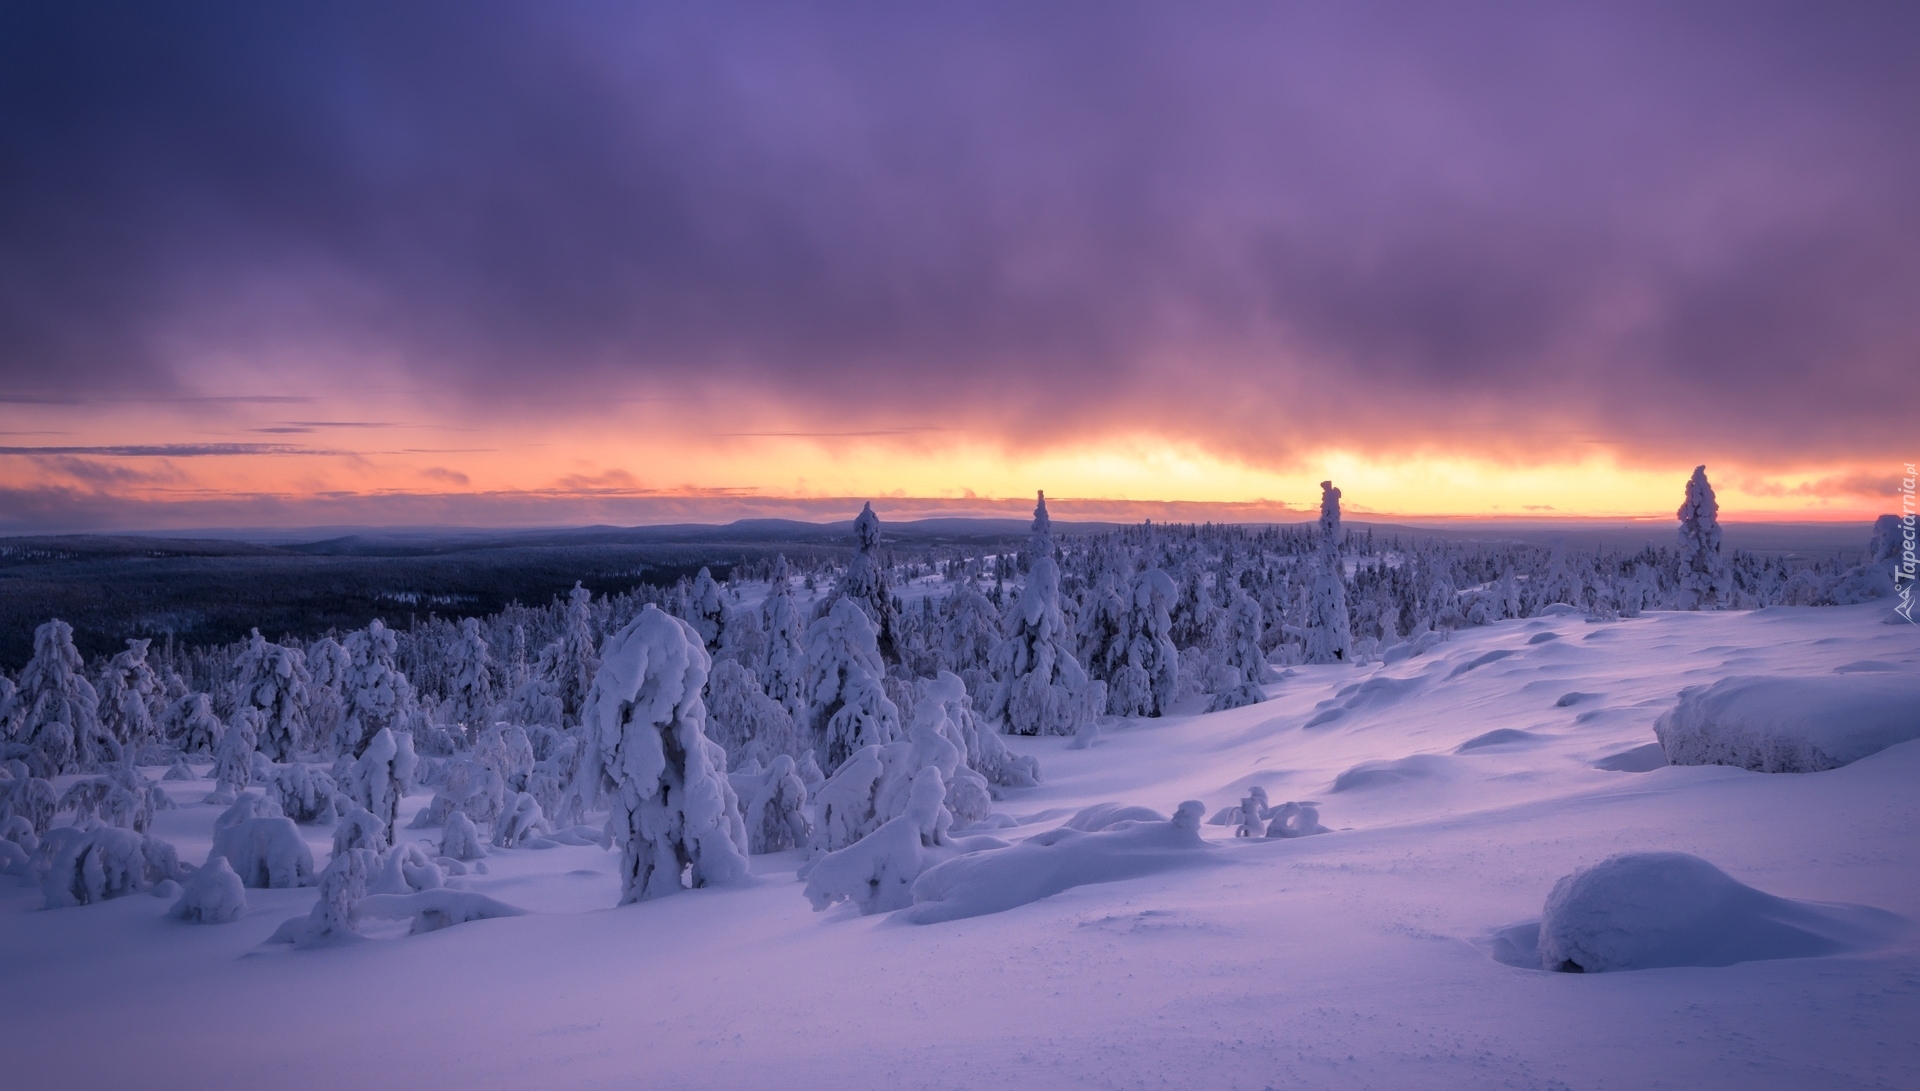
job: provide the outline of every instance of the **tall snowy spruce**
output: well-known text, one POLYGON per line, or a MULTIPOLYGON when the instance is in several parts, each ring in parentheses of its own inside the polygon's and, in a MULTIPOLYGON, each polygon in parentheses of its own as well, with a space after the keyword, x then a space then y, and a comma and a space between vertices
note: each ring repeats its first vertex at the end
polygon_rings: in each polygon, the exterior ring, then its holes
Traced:
POLYGON ((1090 726, 1106 702, 1106 684, 1089 679, 1072 651, 1073 637, 1061 611, 1058 567, 1054 559, 1050 528, 1043 497, 1037 506, 1029 551, 1035 555, 1023 586, 1002 616, 1003 638, 993 651, 989 662, 996 681, 985 709, 989 718, 1002 722, 1009 733, 1023 735, 1077 735, 1090 726))
POLYGON ((884 665, 878 645, 876 628, 866 613, 850 597, 835 600, 825 616, 816 619, 808 629, 806 729, 821 770, 830 773, 861 747, 891 742, 902 734, 900 713, 883 686, 884 665))
POLYGON ((651 605, 605 643, 599 668, 581 714, 586 749, 573 791, 586 801, 602 800, 611 807, 610 829, 622 847, 622 904, 663 896, 681 889, 731 881, 746 874, 748 842, 737 799, 725 774, 726 754, 704 735, 706 712, 701 695, 711 665, 700 636, 684 622, 651 605))
POLYGON ((1340 503, 1341 491, 1329 481, 1323 481, 1317 560, 1305 633, 1305 661, 1311 663, 1332 663, 1350 660, 1352 653, 1351 624, 1347 605, 1344 566, 1339 543, 1341 519, 1340 503))
POLYGON ((301 650, 266 641, 256 627, 236 663, 235 706, 257 709, 261 714, 259 750, 277 762, 288 762, 307 741, 310 675, 301 650))
POLYGON ((854 523, 856 551, 832 597, 823 603, 823 611, 830 608, 833 601, 843 597, 855 601, 874 624, 878 649, 883 661, 888 664, 901 662, 897 642, 899 623, 886 577, 885 567, 877 551, 881 541, 879 520, 868 501, 854 523))
POLYGON ((541 663, 546 675, 547 690, 559 704, 563 721, 568 724, 577 723, 599 664, 591 615, 592 593, 577 582, 570 592, 559 639, 541 653, 541 663))
POLYGON ((478 619, 469 617, 461 621, 459 639, 451 649, 448 694, 453 720, 477 735, 491 718, 495 699, 495 683, 498 672, 478 619))
POLYGON ((798 724, 805 719, 808 707, 805 642, 806 622, 792 592, 790 568, 784 555, 778 555, 775 560, 769 593, 761 608, 762 623, 765 639, 764 671, 759 674, 769 697, 783 705, 798 724))
POLYGON ((97 691, 100 715, 105 731, 113 737, 127 758, 132 761, 143 745, 151 741, 156 733, 155 723, 163 688, 147 659, 150 641, 145 639, 128 639, 125 650, 113 656, 101 674, 97 691))
POLYGON ((84 675, 82 657, 73 644, 71 625, 55 618, 39 626, 34 633, 34 652, 19 676, 18 687, 11 701, 20 708, 17 744, 11 748, 26 763, 33 777, 46 779, 75 770, 77 759, 89 749, 97 749, 103 736, 109 745, 113 742, 100 723, 98 693, 84 675))
POLYGON ((373 619, 366 628, 349 634, 344 645, 350 664, 343 690, 344 713, 340 730, 340 750, 351 756, 358 757, 382 730, 404 730, 415 707, 415 692, 410 682, 397 666, 398 640, 380 619, 373 619))
POLYGON ((1731 579, 1721 550, 1722 534, 1718 521, 1718 506, 1714 491, 1707 479, 1705 465, 1700 465, 1693 473, 1687 485, 1685 498, 1676 515, 1679 521, 1678 537, 1680 604, 1687 609, 1713 609, 1730 605, 1731 579))

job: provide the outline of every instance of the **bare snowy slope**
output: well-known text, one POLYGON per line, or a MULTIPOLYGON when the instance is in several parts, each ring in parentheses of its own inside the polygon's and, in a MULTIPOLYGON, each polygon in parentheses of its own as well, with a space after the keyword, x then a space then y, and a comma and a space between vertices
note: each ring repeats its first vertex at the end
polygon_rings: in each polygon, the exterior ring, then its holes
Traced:
MULTIPOLYGON (((1920 922, 1920 742, 1904 742, 1827 772, 1768 774, 1721 766, 1663 767, 1652 728, 1683 688, 1735 675, 1856 679, 1920 673, 1920 632, 1873 606, 1647 616, 1603 625, 1563 615, 1479 627, 1395 665, 1299 667, 1250 708, 1109 727, 1093 749, 1069 750, 1065 739, 1009 740, 1041 761, 1044 783, 998 805, 1015 824, 988 832, 1009 842, 1057 828, 1082 807, 1110 801, 1171 813, 1188 798, 1216 812, 1260 784, 1274 802, 1315 800, 1330 834, 1296 839, 1238 840, 1229 826, 1202 825, 1192 864, 1072 887, 994 913, 931 924, 810 909, 794 876, 798 852, 753 858, 753 881, 617 909, 616 854, 594 847, 494 850, 467 887, 529 914, 309 952, 261 946, 278 925, 313 905, 313 890, 247 890, 249 912, 234 924, 195 926, 167 918, 170 901, 140 895, 76 909, 44 910, 38 889, 0 885, 0 1025, 8 1029, 7 1087, 612 1088, 1318 1087, 1853 1088, 1909 1086, 1920 1065, 1920 934, 1902 924, 1839 955, 1577 975, 1518 968, 1492 958, 1502 928, 1538 919, 1557 879, 1623 851, 1690 853, 1774 898, 1864 906, 1920 922)), ((168 782, 181 807, 158 814, 154 830, 194 863, 206 857, 214 817, 205 782, 168 782)), ((302 827, 323 860, 331 834, 302 827)))

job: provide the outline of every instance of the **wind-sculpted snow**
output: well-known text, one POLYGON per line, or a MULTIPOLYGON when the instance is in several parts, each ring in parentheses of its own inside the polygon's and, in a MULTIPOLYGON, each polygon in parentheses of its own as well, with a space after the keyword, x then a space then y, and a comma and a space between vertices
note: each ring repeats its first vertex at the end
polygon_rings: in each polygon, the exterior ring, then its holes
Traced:
POLYGON ((1748 961, 1819 956, 1869 949, 1896 935, 1904 923, 1895 915, 1869 907, 1799 902, 1773 896, 1741 883, 1706 861, 1680 852, 1619 854, 1559 880, 1546 900, 1538 938, 1540 964, 1544 969, 1586 973, 1684 966, 1724 966, 1748 961))
POLYGON ((1003 912, 1085 884, 1106 883, 1201 865, 1207 861, 1207 845, 1198 832, 1205 805, 1191 800, 1182 803, 1170 821, 1116 819, 1091 831, 1074 828, 1072 823, 1003 849, 961 856, 930 868, 912 885, 912 906, 903 911, 904 920, 926 924, 1003 912))
POLYGON ((1654 725, 1668 763, 1678 765, 1724 764, 1780 774, 1834 769, 1901 742, 1920 738, 1920 676, 1908 673, 1803 677, 1737 676, 1682 691, 1677 704, 1654 725))

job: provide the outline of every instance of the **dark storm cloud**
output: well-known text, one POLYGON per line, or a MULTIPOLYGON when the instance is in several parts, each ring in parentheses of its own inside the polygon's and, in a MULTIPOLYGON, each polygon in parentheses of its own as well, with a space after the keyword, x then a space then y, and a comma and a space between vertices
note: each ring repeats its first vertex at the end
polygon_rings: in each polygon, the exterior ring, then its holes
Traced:
POLYGON ((1010 436, 1156 430, 1262 459, 1321 442, 1526 452, 1594 442, 1755 458, 1882 454, 1908 427, 1885 398, 1920 354, 1920 176, 1916 9, 1909 5, 912 5, 415 5, 13 5, 0 12, 0 396, 19 401, 207 394, 199 360, 325 356, 348 391, 354 366, 462 400, 471 413, 565 414, 570 404, 712 385, 793 407, 797 432, 873 433, 928 419, 1010 436))

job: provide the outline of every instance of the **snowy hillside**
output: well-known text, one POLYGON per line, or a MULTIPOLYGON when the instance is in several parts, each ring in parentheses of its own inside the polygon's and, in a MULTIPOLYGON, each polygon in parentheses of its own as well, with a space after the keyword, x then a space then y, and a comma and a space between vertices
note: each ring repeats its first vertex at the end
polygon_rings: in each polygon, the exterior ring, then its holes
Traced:
MULTIPOLYGON (((314 888, 248 889, 237 922, 198 926, 168 916, 178 896, 134 896, 50 911, 41 887, 0 877, 0 1025, 8 1029, 7 1085, 15 1087, 1037 1087, 1895 1087, 1920 1067, 1920 932, 1920 742, 1899 742, 1838 768, 1800 774, 1663 765, 1653 729, 1684 689, 1742 675, 1859 686, 1920 720, 1920 631, 1871 606, 1646 615, 1597 624, 1570 610, 1467 629, 1395 663, 1292 666, 1255 706, 1108 725, 1090 748, 1064 737, 1007 738, 1008 748, 1040 760, 1041 784, 1004 790, 988 818, 951 834, 1008 843, 956 858, 906 913, 863 916, 846 902, 815 913, 796 878, 805 849, 751 856, 751 876, 622 907, 621 854, 580 837, 536 837, 469 862, 438 903, 526 911, 407 936, 406 912, 362 926, 367 940, 302 950, 265 941, 316 904, 314 888), (1761 926, 1736 963, 1574 974, 1517 966, 1557 880, 1623 852, 1690 853, 1771 898, 1763 904, 1828 935, 1814 958, 1761 926), (1108 802, 1170 815, 1191 799, 1214 819, 1258 785, 1272 803, 1313 802, 1324 836, 1238 838, 1233 824, 1079 818, 1082 809, 1108 802), (974 900, 967 914, 926 913, 935 896, 974 900)), ((192 864, 207 858, 224 805, 204 803, 214 782, 162 780, 175 807, 154 813, 150 830, 192 864)), ((437 856, 448 831, 406 828, 433 795, 422 789, 400 800, 397 840, 437 856)), ((318 862, 332 855, 335 829, 296 826, 318 862)), ((1709 937, 1742 909, 1735 898, 1700 909, 1709 937)), ((1704 939, 1678 961, 1716 962, 1704 939)))

